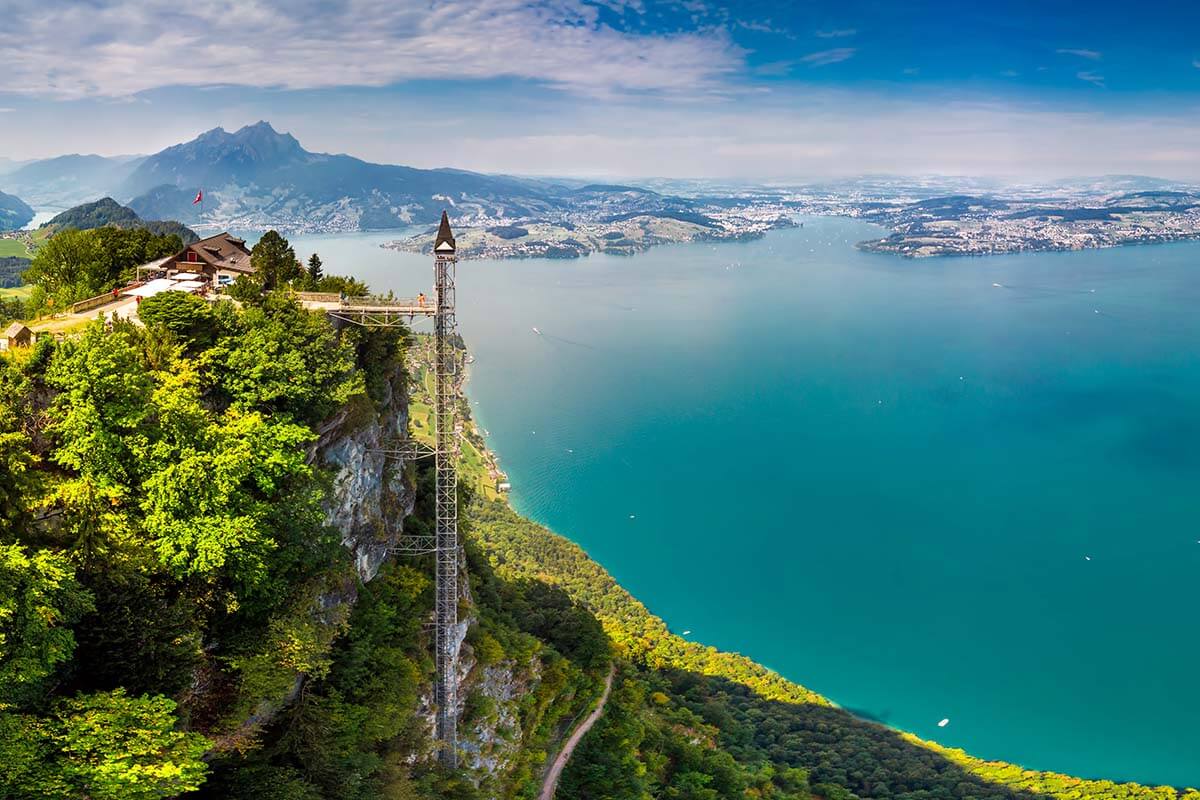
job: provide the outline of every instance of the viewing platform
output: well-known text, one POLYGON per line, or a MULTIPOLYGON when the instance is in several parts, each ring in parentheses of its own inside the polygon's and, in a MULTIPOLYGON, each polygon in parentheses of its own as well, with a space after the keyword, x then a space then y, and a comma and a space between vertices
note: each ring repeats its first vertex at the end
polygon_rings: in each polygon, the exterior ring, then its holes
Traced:
POLYGON ((436 313, 436 305, 431 297, 402 298, 367 296, 345 297, 335 293, 296 292, 297 298, 304 307, 311 310, 323 310, 330 318, 357 324, 384 327, 396 327, 417 317, 433 317, 436 313))

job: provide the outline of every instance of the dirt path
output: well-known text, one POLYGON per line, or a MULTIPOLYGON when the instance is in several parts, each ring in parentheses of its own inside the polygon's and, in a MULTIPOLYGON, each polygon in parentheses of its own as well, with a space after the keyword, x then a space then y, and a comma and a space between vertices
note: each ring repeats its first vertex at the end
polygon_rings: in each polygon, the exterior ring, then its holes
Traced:
POLYGON ((615 665, 613 665, 606 679, 603 693, 595 709, 576 728, 569 737, 555 759, 545 778, 539 800, 553 800, 559 779, 577 744, 602 715, 609 696, 615 672, 615 665))

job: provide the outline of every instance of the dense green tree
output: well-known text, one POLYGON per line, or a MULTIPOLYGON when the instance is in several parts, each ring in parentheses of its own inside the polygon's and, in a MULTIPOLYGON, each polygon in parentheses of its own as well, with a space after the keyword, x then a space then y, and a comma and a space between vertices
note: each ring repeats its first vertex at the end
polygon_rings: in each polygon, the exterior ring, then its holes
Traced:
POLYGON ((369 288, 366 284, 354 278, 332 275, 325 275, 311 288, 315 291, 327 293, 338 293, 350 297, 362 296, 368 294, 369 288))
POLYGON ((264 290, 269 291, 286 285, 300 277, 303 273, 294 251, 286 239, 274 230, 268 230, 251 250, 251 263, 255 270, 256 278, 264 290))
POLYGON ((247 305, 260 305, 263 299, 262 294, 263 290, 261 282, 257 276, 245 275, 240 275, 225 289, 225 293, 231 298, 247 305))
POLYGON ((189 591, 188 586, 145 569, 129 569, 106 563, 103 568, 81 575, 94 599, 94 609, 81 617, 75 628, 75 668, 69 676, 70 687, 84 691, 99 691, 122 687, 134 695, 158 693, 172 696, 184 690, 192 683, 203 660, 205 609, 189 591))
MULTIPOLYGON (((26 495, 30 469, 36 461, 30 450, 28 436, 20 429, 16 411, 5 399, 0 399, 0 541, 7 540, 27 516, 26 495)), ((0 381, 0 392, 4 388, 0 381)))
POLYGON ((138 308, 138 316, 146 326, 159 326, 171 332, 190 349, 202 348, 211 343, 217 334, 217 320, 212 308, 212 304, 193 294, 179 291, 167 291, 145 299, 138 308))
POLYGON ((33 700, 41 690, 43 683, 59 665, 71 658, 75 645, 75 638, 70 626, 86 611, 92 607, 91 597, 76 581, 73 568, 64 556, 46 550, 30 553, 20 545, 0 545, 0 708, 33 700))
POLYGON ((322 261, 317 253, 314 252, 310 257, 307 263, 307 276, 309 284, 315 288, 323 276, 322 267, 322 261))
POLYGON ((15 298, 0 298, 0 325, 7 327, 8 322, 14 320, 26 319, 33 315, 29 313, 29 306, 26 300, 15 298))
POLYGON ((150 397, 153 390, 153 381, 141 347, 142 335, 133 325, 121 324, 109 334, 99 324, 92 324, 81 337, 63 343, 47 370, 46 382, 59 392, 50 410, 51 426, 49 431, 59 444, 52 457, 55 462, 93 480, 101 490, 134 486, 138 467, 136 454, 144 451, 151 435, 150 397))
POLYGON ((166 378, 151 398, 162 436, 145 451, 144 462, 153 469, 142 485, 143 524, 163 565, 177 576, 211 576, 225 572, 236 584, 254 586, 266 578, 268 553, 278 545, 273 536, 276 503, 293 482, 313 477, 302 447, 313 436, 306 426, 268 420, 261 413, 231 408, 215 420, 204 409, 195 373, 185 368, 166 378))
POLYGON ((99 238, 93 232, 66 229, 53 236, 39 248, 24 276, 25 280, 38 286, 61 302, 69 302, 79 296, 86 296, 88 288, 102 282, 107 276, 107 269, 99 238))
POLYGON ((90 800, 158 800, 194 789, 201 785, 207 768, 201 757, 210 745, 202 735, 177 730, 176 703, 165 697, 129 697, 120 689, 111 692, 83 695, 61 701, 56 707, 50 737, 58 756, 57 765, 62 784, 70 788, 70 796, 86 797, 90 800))
POLYGON ((47 725, 44 720, 32 715, 7 712, 0 706, 0 800, 45 800, 70 796, 57 771, 47 725))
POLYGON ((283 293, 272 293, 261 308, 247 308, 242 315, 239 335, 222 340, 206 355, 206 359, 218 372, 222 389, 228 393, 233 403, 241 408, 283 412, 297 419, 317 422, 363 389, 362 376, 356 371, 353 353, 349 345, 338 338, 322 315, 308 312, 283 293))

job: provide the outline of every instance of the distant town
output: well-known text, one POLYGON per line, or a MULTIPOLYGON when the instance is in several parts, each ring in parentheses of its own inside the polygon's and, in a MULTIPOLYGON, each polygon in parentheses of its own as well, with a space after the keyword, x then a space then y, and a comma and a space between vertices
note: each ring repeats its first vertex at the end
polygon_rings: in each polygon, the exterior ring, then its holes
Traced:
POLYGON ((892 234, 858 243, 861 249, 913 258, 952 255, 984 255, 1031 251, 1077 250, 1200 238, 1200 192, 1190 188, 1168 189, 1114 190, 1103 186, 1082 188, 1040 187, 1015 194, 958 194, 929 197, 892 196, 839 189, 836 194, 796 194, 785 199, 788 206, 803 213, 844 215, 890 227, 892 234))

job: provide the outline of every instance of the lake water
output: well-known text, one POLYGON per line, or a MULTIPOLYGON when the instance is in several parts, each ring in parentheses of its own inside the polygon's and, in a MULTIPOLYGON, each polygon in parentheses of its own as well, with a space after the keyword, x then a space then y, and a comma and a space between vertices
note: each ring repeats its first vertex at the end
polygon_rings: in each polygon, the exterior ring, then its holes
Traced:
MULTIPOLYGON (((664 247, 633 257, 460 263, 459 325, 476 358, 468 391, 511 480, 516 508, 579 543, 674 629, 708 644, 739 651, 863 714, 974 754, 1077 775, 1200 785, 1200 707, 1197 579, 1200 575, 1200 244, 918 261, 859 252, 851 245, 879 230, 850 220, 817 218, 754 242, 664 247)), ((380 250, 376 244, 396 234, 293 238, 300 256, 320 250, 328 272, 358 272, 375 288, 410 294, 431 285, 430 259, 380 250)))

